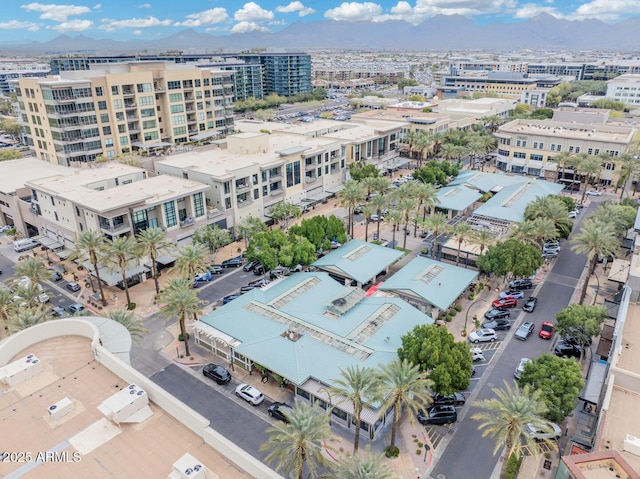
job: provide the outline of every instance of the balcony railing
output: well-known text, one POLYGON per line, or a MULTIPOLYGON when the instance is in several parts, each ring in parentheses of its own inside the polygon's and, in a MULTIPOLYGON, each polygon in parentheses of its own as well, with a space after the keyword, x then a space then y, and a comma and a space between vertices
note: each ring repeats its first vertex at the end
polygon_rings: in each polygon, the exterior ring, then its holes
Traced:
POLYGON ((213 218, 217 216, 219 216, 223 214, 223 211, 218 209, 218 208, 207 209, 207 218, 213 218))
POLYGON ((248 183, 240 183, 242 184, 237 184, 235 185, 236 191, 241 191, 250 188, 250 184, 248 183))
POLYGON ((101 229, 110 233, 117 233, 124 232, 131 229, 131 227, 129 223, 125 222, 115 225, 113 225, 101 223, 100 226, 101 229))
POLYGON ((316 177, 305 177, 305 183, 313 183, 317 181, 319 179, 316 177))
POLYGON ((182 221, 180 221, 180 226, 181 228, 185 228, 195 224, 195 219, 191 217, 187 217, 182 221))
POLYGON ((270 191, 270 195, 273 196, 282 195, 284 192, 284 190, 280 188, 281 189, 273 189, 270 191))

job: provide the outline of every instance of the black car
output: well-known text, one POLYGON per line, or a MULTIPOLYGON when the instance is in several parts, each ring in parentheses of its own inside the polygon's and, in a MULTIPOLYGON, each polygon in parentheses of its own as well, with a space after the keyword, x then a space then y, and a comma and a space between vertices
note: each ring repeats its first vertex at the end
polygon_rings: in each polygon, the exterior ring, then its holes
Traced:
POLYGON ((224 297, 223 298, 222 300, 224 305, 238 298, 240 296, 236 294, 232 294, 224 297))
POLYGON ((432 398, 433 404, 435 406, 463 406, 466 401, 465 397, 461 392, 457 392, 450 395, 433 394, 432 398))
POLYGON ((289 423, 287 416, 292 411, 292 407, 286 403, 280 402, 273 402, 268 408, 268 414, 272 417, 276 419, 280 420, 286 423, 289 423))
POLYGON ((507 319, 502 319, 494 318, 493 320, 486 321, 482 324, 482 328, 488 328, 496 330, 509 330, 511 327, 511 322, 507 319))
POLYGON ((261 275, 266 274, 267 270, 262 264, 259 263, 254 267, 253 271, 255 275, 261 275))
POLYGON ((219 365, 213 364, 207 364, 203 369, 203 375, 215 381, 220 385, 225 384, 231 381, 231 375, 228 370, 223 367, 219 365))
POLYGON ((508 285, 509 289, 527 290, 533 288, 533 284, 530 278, 520 278, 520 279, 516 279, 509 282, 508 285))
POLYGON ((582 328, 569 328, 569 329, 562 338, 565 343, 569 343, 578 345, 587 344, 592 344, 592 338, 587 336, 582 328))
POLYGON ((209 272, 213 275, 218 274, 222 274, 224 271, 224 269, 222 265, 217 264, 213 264, 208 267, 209 272))
POLYGON ((524 304, 522 309, 527 312, 533 312, 536 306, 538 301, 536 297, 530 297, 528 298, 527 298, 524 304))
POLYGON ((433 406, 428 409, 426 413, 422 410, 418 410, 417 418, 420 423, 424 425, 431 424, 449 424, 457 421, 457 413, 455 407, 450 405, 451 406, 433 406))
POLYGON ((509 311, 503 309, 493 308, 485 312, 484 316, 486 320, 502 319, 509 318, 510 314, 509 311))
POLYGON ((242 294, 250 291, 257 288, 257 286, 253 285, 245 285, 247 286, 242 286, 240 289, 240 293, 242 294))
POLYGON ((259 262, 254 260, 247 263, 243 268, 243 270, 249 272, 254 270, 254 268, 260 264, 259 262))
POLYGON ((564 341, 560 341, 555 347, 554 352, 556 356, 565 357, 574 357, 580 359, 582 355, 582 350, 581 346, 572 343, 568 343, 564 341))
POLYGON ((229 259, 222 262, 221 264, 222 268, 241 267, 243 263, 243 261, 241 257, 236 257, 229 259))

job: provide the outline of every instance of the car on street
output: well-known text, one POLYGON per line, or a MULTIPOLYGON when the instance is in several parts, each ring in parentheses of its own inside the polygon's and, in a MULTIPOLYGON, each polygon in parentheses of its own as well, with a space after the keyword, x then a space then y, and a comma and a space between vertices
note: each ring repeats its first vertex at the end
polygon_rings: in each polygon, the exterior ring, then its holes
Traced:
POLYGON ((454 406, 432 406, 425 413, 423 410, 419 410, 417 416, 418 422, 424 425, 431 424, 436 424, 440 425, 445 424, 449 424, 457 421, 457 413, 454 406))
POLYGON ((531 296, 527 298, 522 308, 524 312, 533 312, 535 309, 537 305, 537 301, 538 301, 536 297, 531 296))
POLYGON ((243 270, 247 272, 253 271, 254 268, 260 264, 259 261, 255 260, 249 262, 244 265, 243 270))
POLYGON ((56 282, 62 280, 63 278, 62 274, 59 272, 53 269, 48 269, 47 271, 49 272, 51 280, 56 281, 56 282))
POLYGON ((212 274, 208 271, 205 272, 197 273, 194 278, 194 281, 199 282, 208 282, 212 280, 213 279, 212 274))
POLYGON ((80 291, 81 287, 80 286, 76 281, 71 281, 73 282, 68 282, 66 286, 67 289, 72 292, 76 292, 80 291))
POLYGON ((264 399, 264 395, 256 388, 252 386, 245 383, 242 383, 236 387, 235 392, 236 396, 241 398, 253 405, 256 406, 262 403, 264 399))
POLYGON ((231 375, 228 370, 222 366, 215 364, 211 363, 206 365, 203 369, 203 375, 215 381, 220 385, 228 383, 231 381, 231 375))
POLYGON ((265 266, 259 263, 253 269, 253 273, 256 275, 262 275, 266 274, 267 270, 265 266))
POLYGON ((586 192, 586 194, 590 196, 601 196, 602 194, 602 192, 598 190, 591 190, 586 192))
POLYGON ((559 254, 560 250, 560 246, 558 245, 544 245, 542 249, 542 254, 546 256, 556 256, 559 254))
POLYGON ((482 324, 482 328, 487 328, 497 330, 495 331, 502 330, 509 330, 511 327, 511 322, 507 319, 491 319, 493 320, 486 321, 482 324))
POLYGON ((521 358, 519 362, 514 371, 514 376, 516 379, 520 379, 521 375, 525 368, 527 363, 533 361, 529 358, 521 358))
POLYGON ((54 317, 61 318, 68 316, 64 308, 59 306, 53 306, 51 309, 51 313, 54 317))
POLYGON ((524 341, 534 332, 535 326, 533 322, 529 321, 524 321, 518 328, 515 333, 514 338, 524 341))
POLYGON ((450 395, 443 395, 436 393, 432 396, 432 404, 435 406, 454 406, 459 407, 464 405, 466 401, 464 394, 460 392, 456 392, 450 395))
POLYGON ((223 304, 226 304, 238 298, 240 296, 236 294, 231 294, 222 298, 223 304))
POLYGON ((468 338, 470 342, 474 343, 485 342, 492 342, 497 339, 497 335, 495 330, 487 328, 484 328, 477 331, 470 333, 468 338))
POLYGON ((282 421, 289 424, 289 420, 287 416, 291 412, 293 408, 289 404, 282 402, 274 402, 268 407, 267 411, 270 416, 274 418, 282 421))
POLYGON ((577 344, 570 343, 565 341, 559 341, 554 349, 554 355, 561 357, 572 357, 580 359, 582 355, 582 347, 577 344))
POLYGON ((553 335, 554 328, 554 324, 550 322, 546 321, 544 321, 541 325, 539 332, 539 337, 543 339, 551 339, 553 335))
POLYGON ((67 312, 71 315, 78 315, 82 314, 85 310, 85 308, 82 304, 78 303, 74 303, 67 307, 67 312))
POLYGON ((521 278, 520 279, 516 279, 509 282, 508 284, 508 288, 511 289, 517 289, 524 290, 531 289, 533 288, 533 284, 530 278, 521 278))
POLYGON ((242 266, 243 262, 243 261, 242 257, 238 256, 238 257, 231 258, 222 262, 221 264, 223 268, 240 267, 242 266))
POLYGON ((240 293, 243 294, 257 288, 257 286, 253 285, 245 285, 240 288, 240 293))
POLYGON ((579 210, 575 209, 577 210, 573 210, 568 213, 568 217, 571 219, 573 219, 577 218, 578 214, 579 214, 579 210))
POLYGON ((502 299, 508 297, 512 297, 516 299, 523 299, 524 297, 524 291, 516 289, 511 289, 501 292, 500 291, 499 298, 502 299))
POLYGON ((512 297, 508 297, 500 299, 494 300, 492 304, 493 308, 502 309, 508 308, 512 308, 517 306, 517 299, 512 297))
POLYGON ((549 423, 550 428, 541 427, 541 425, 535 425, 531 423, 525 424, 525 430, 527 434, 531 436, 534 440, 538 441, 547 440, 558 440, 562 435, 562 430, 558 425, 554 423, 549 423))
POLYGON ((483 351, 478 347, 474 347, 470 349, 473 363, 474 362, 480 361, 484 361, 486 360, 484 356, 483 351))
POLYGON ((485 319, 489 320, 500 319, 508 318, 511 316, 510 315, 509 311, 503 309, 493 308, 489 310, 484 314, 485 319))
POLYGON ((224 273, 224 269, 222 265, 218 264, 212 264, 208 266, 208 271, 213 275, 219 274, 223 274, 224 273))

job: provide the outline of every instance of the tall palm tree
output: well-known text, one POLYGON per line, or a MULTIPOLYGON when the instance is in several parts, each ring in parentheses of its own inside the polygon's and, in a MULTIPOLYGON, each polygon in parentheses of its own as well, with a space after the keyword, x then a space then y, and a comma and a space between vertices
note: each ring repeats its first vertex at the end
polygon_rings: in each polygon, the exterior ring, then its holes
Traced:
POLYGON ((392 226, 392 244, 395 245, 396 243, 396 233, 399 226, 402 221, 403 217, 403 213, 399 210, 394 208, 390 210, 387 214, 386 219, 392 226))
POLYGON ((391 432, 391 436, 389 450, 395 451, 397 429, 403 406, 409 410, 411 422, 417 414, 418 410, 423 408, 432 401, 427 389, 433 382, 423 377, 419 367, 412 364, 406 360, 395 359, 391 363, 380 365, 380 375, 382 383, 382 396, 386 398, 385 402, 381 410, 385 411, 390 408, 394 407, 394 415, 391 432))
MULTIPOLYGON (((526 425, 531 424, 543 430, 552 430, 550 423, 542 418, 547 409, 540 390, 532 391, 527 384, 521 390, 517 385, 511 386, 505 381, 504 389, 495 388, 491 389, 497 397, 481 401, 476 405, 483 411, 473 415, 472 419, 480 421, 478 428, 483 430, 482 437, 490 436, 495 439, 494 455, 504 447, 500 477, 505 478, 507 462, 512 453, 519 456, 522 448, 526 445, 533 451, 538 450, 538 445, 533 437, 527 433, 526 425)), ((558 448, 554 441, 547 440, 547 445, 553 449, 558 448)))
POLYGON ((470 239, 472 241, 478 245, 480 249, 479 255, 482 255, 485 249, 496 244, 497 242, 497 238, 494 232, 486 229, 482 229, 477 231, 474 231, 470 239))
POLYGON ((45 280, 51 279, 51 273, 40 259, 30 257, 17 263, 14 267, 14 275, 17 277, 27 277, 31 283, 37 284, 45 280))
POLYGON ((18 308, 10 317, 7 327, 8 334, 15 333, 35 325, 43 323, 51 319, 47 314, 44 305, 40 305, 37 307, 18 308))
POLYGON ((272 426, 267 429, 268 439, 261 447, 261 451, 269 451, 265 459, 267 463, 274 464, 277 472, 283 471, 287 476, 292 475, 298 479, 302 479, 306 467, 309 473, 307 477, 314 478, 318 477, 318 466, 327 463, 321 451, 323 443, 331 438, 331 430, 328 416, 319 413, 308 405, 303 403, 297 403, 287 416, 288 423, 276 426, 272 426))
MULTIPOLYGON (((80 233, 76 236, 75 245, 71 258, 76 258, 81 261, 86 257, 92 266, 96 277, 103 306, 106 306, 106 300, 100 276, 99 266, 103 261, 104 254, 107 249, 107 242, 103 234, 98 231, 92 230, 87 230, 80 233)), ((91 276, 89 273, 89 278, 91 282, 91 276)))
POLYGON ((601 164, 601 160, 597 157, 584 154, 577 155, 576 170, 581 174, 585 176, 585 183, 581 198, 581 202, 584 202, 584 198, 592 177, 593 177, 600 172, 602 168, 601 164))
POLYGON ((359 454, 349 455, 341 459, 337 464, 333 465, 333 471, 324 476, 328 479, 391 479, 393 474, 390 468, 382 462, 384 457, 380 454, 376 454, 370 453, 370 448, 368 447, 364 455, 359 454))
POLYGON ((549 239, 557 239, 559 235, 555 225, 551 219, 547 218, 539 217, 532 221, 532 222, 536 237, 536 242, 539 246, 543 244, 544 240, 549 239))
POLYGON ((106 259, 108 267, 114 271, 119 271, 121 275, 121 280, 123 284, 127 301, 127 305, 131 304, 127 274, 127 269, 137 257, 138 249, 135 238, 120 236, 114 237, 111 241, 106 243, 104 255, 106 259))
POLYGON ((127 329, 134 341, 136 341, 141 338, 150 331, 144 327, 143 321, 136 317, 134 312, 123 309, 119 310, 113 310, 109 311, 109 315, 110 319, 123 325, 127 329))
POLYGON ((189 316, 193 316, 195 320, 200 313, 203 302, 198 298, 196 291, 191 288, 191 282, 184 279, 174 279, 169 282, 167 288, 160 294, 160 301, 166 304, 162 310, 162 314, 168 319, 172 319, 177 318, 181 334, 184 341, 185 349, 185 356, 190 356, 190 352, 185 320, 189 316))
POLYGON ((614 227, 611 223, 586 219, 583 224, 580 233, 576 234, 571 240, 572 248, 577 254, 586 254, 588 259, 587 277, 583 283, 579 303, 582 304, 586 295, 589 280, 595 269, 597 262, 599 256, 606 257, 614 253, 619 244, 614 227))
POLYGON ((331 393, 342 397, 353 404, 354 411, 355 427, 354 454, 357 453, 359 445, 361 424, 361 415, 364 407, 377 401, 382 399, 380 393, 381 389, 380 378, 375 370, 355 364, 356 365, 350 365, 340 371, 341 377, 332 381, 336 385, 330 388, 331 393))
POLYGON ((0 288, 0 322, 3 323, 3 327, 6 329, 9 319, 15 310, 15 304, 13 300, 14 294, 8 289, 0 288))
MULTIPOLYGON (((434 185, 426 183, 417 183, 414 192, 415 197, 418 201, 418 209, 422 209, 422 221, 426 220, 427 210, 441 203, 437 194, 438 191, 434 185)), ((414 232, 415 237, 416 232, 414 232)))
POLYGON ((565 169, 569 166, 573 164, 574 156, 573 154, 567 151, 564 151, 553 157, 553 161, 555 162, 557 166, 560 170, 560 174, 557 180, 560 180, 564 179, 565 169))
POLYGON ((526 220, 534 220, 538 218, 544 218, 550 220, 553 224, 553 231, 550 230, 546 238, 552 238, 551 233, 555 233, 557 237, 567 238, 573 227, 573 223, 568 216, 568 210, 566 204, 556 197, 551 196, 539 197, 528 205, 525 210, 524 216, 526 220))
POLYGON ((379 185, 378 178, 369 176, 364 178, 359 182, 364 189, 366 194, 366 200, 370 200, 369 199, 371 195, 379 185))
POLYGON ((175 263, 175 267, 182 277, 190 281, 190 284, 193 285, 193 281, 197 273, 206 270, 207 264, 207 252, 203 245, 199 244, 194 244, 190 245, 187 245, 180 249, 175 263))
POLYGON ((456 224, 456 225, 449 229, 452 239, 454 239, 457 244, 457 251, 456 266, 458 266, 461 254, 461 248, 462 244, 468 241, 473 236, 473 231, 468 223, 464 222, 460 222, 456 224))
MULTIPOLYGON (((373 206, 371 204, 367 203, 363 206, 362 212, 365 218, 365 236, 364 240, 368 242, 368 235, 370 220, 371 216, 373 215, 375 210, 373 206)), ((378 217, 377 221, 379 224, 380 218, 380 217, 378 217)))
POLYGON ((636 177, 640 172, 640 162, 632 155, 628 153, 623 153, 618 159, 619 167, 619 178, 616 184, 616 193, 618 187, 621 187, 621 191, 619 199, 622 200, 623 197, 626 190, 626 185, 629 179, 629 178, 636 177))
POLYGON ((337 194, 340 200, 340 204, 346 207, 348 210, 350 236, 353 238, 354 226, 354 209, 364 201, 365 197, 365 191, 361 184, 356 180, 350 180, 344 183, 344 188, 337 194))
POLYGON ((149 228, 141 231, 137 236, 137 244, 140 249, 140 256, 149 256, 152 268, 152 275, 155 285, 156 295, 160 291, 158 279, 159 274, 158 269, 157 258, 163 254, 167 253, 173 248, 173 244, 167 239, 164 231, 159 228, 149 228))
POLYGON ((431 257, 435 258, 437 240, 438 236, 446 230, 448 224, 448 220, 445 214, 441 212, 438 212, 427 218, 424 222, 424 229, 431 231, 433 236, 431 248, 431 257))
POLYGON ((524 221, 522 222, 516 222, 511 224, 509 229, 508 236, 510 238, 516 239, 524 243, 534 245, 540 246, 538 239, 538 229, 533 221, 524 221))
POLYGON ((381 194, 370 199, 370 204, 375 208, 375 212, 378 218, 376 222, 377 223, 376 228, 377 238, 380 239, 380 224, 382 215, 382 211, 387 207, 388 201, 387 197, 386 197, 381 194))

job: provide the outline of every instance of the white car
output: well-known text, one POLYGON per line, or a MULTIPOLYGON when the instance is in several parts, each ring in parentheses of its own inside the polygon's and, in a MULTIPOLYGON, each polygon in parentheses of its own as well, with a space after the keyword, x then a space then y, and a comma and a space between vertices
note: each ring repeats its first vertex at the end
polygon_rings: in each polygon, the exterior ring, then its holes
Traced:
POLYGON ((485 356, 484 358, 483 351, 478 347, 472 347, 470 350, 472 356, 472 360, 473 362, 480 361, 485 361, 485 356))
POLYGON ((538 441, 549 440, 553 439, 558 440, 562 436, 562 432, 560 428, 557 424, 553 423, 549 423, 550 428, 544 428, 537 424, 529 423, 525 425, 525 430, 534 440, 538 441))
POLYGON ((470 342, 474 343, 485 342, 493 342, 497 339, 497 335, 495 330, 488 328, 484 328, 477 331, 471 333, 468 338, 470 342))
POLYGON ((235 394, 239 397, 245 400, 251 404, 256 406, 262 403, 264 399, 264 395, 256 388, 250 385, 244 383, 237 386, 235 390, 235 394))
POLYGON ((571 219, 573 219, 577 218, 579 211, 577 210, 573 210, 568 213, 568 217, 571 219))
POLYGON ((531 359, 527 358, 521 358, 515 370, 514 371, 514 376, 516 379, 520 379, 521 375, 525 368, 526 364, 532 361, 531 359))
POLYGON ((591 190, 586 192, 586 194, 590 196, 601 196, 602 194, 602 192, 598 190, 591 190))

